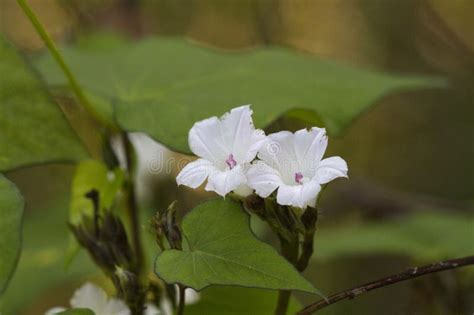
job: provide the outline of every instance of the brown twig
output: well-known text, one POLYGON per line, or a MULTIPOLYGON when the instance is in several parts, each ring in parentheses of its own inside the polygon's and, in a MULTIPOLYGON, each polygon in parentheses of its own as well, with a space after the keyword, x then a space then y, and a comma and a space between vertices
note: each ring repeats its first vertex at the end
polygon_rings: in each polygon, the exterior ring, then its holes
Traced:
POLYGON ((366 284, 331 295, 327 299, 318 301, 306 307, 297 313, 297 315, 308 315, 340 301, 347 299, 352 299, 362 294, 372 290, 415 278, 432 273, 453 269, 469 265, 474 265, 474 256, 468 256, 466 257, 443 261, 419 267, 414 267, 400 273, 370 282, 366 284))

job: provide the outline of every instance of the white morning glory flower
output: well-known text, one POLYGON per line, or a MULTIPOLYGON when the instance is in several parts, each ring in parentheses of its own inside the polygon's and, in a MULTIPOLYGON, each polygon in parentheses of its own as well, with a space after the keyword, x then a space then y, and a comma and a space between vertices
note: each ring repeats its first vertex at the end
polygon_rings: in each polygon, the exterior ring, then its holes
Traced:
MULTIPOLYGON (((128 307, 122 300, 115 298, 108 298, 106 292, 99 287, 91 283, 86 283, 76 291, 70 301, 71 308, 86 308, 92 310, 97 315, 130 315, 131 313, 128 307)), ((47 311, 44 315, 51 315, 59 313, 66 310, 66 308, 56 307, 47 311)))
MULTIPOLYGON (((104 290, 97 286, 91 283, 87 283, 75 291, 70 301, 71 308, 84 308, 92 310, 97 315, 130 315, 131 312, 127 305, 121 300, 116 298, 109 298, 104 290)), ((151 304, 147 304, 144 315, 149 315, 172 314, 171 309, 166 311, 161 311, 155 306, 151 304)), ((60 313, 67 309, 63 307, 55 307, 48 310, 44 315, 52 315, 60 313)))
POLYGON ((322 185, 327 183, 338 177, 347 177, 347 163, 340 157, 333 157, 322 159, 328 143, 325 128, 312 128, 311 130, 303 129, 293 133, 286 131, 275 133, 268 136, 269 142, 259 150, 258 157, 261 161, 257 161, 252 165, 247 174, 248 178, 248 185, 255 190, 258 195, 265 198, 278 188, 277 202, 282 205, 292 206, 304 209, 308 206, 314 207, 322 185))
POLYGON ((186 165, 177 177, 177 185, 185 185, 196 189, 207 179, 206 191, 213 191, 222 196, 234 190, 245 191, 247 179, 245 174, 247 169, 266 139, 263 131, 254 128, 252 117, 252 111, 248 105, 233 109, 220 118, 212 117, 201 121, 194 124, 189 133, 189 144, 191 151, 200 158, 186 165))

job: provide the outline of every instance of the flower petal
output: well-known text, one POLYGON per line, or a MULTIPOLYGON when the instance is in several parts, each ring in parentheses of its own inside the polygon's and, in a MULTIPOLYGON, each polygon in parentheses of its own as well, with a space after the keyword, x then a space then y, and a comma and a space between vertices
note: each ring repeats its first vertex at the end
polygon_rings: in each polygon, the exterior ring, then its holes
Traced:
POLYGON ((263 198, 266 198, 282 184, 281 176, 279 172, 265 163, 261 161, 257 161, 252 165, 247 173, 248 184, 251 188, 255 190, 256 194, 263 198))
POLYGON ((103 314, 112 315, 129 315, 132 313, 131 312, 128 307, 122 300, 115 298, 111 298, 107 303, 103 314))
POLYGON ((327 147, 328 141, 326 134, 326 130, 323 128, 318 128, 314 127, 309 130, 305 129, 299 130, 294 134, 294 144, 296 156, 299 164, 302 171, 306 171, 310 170, 314 174, 316 167, 321 160, 325 152, 327 147))
POLYGON ((321 186, 315 181, 310 181, 301 185, 296 185, 292 186, 288 185, 281 185, 278 190, 277 197, 277 202, 281 205, 293 206, 304 209, 308 206, 314 206, 316 201, 317 196, 320 190, 321 190, 321 186))
POLYGON ((257 155, 258 151, 267 143, 267 139, 263 130, 257 129, 258 130, 254 130, 251 136, 249 141, 250 143, 244 158, 243 162, 250 162, 254 160, 257 155))
POLYGON ((222 196, 224 196, 241 185, 246 183, 246 177, 244 173, 242 165, 238 165, 231 170, 221 171, 215 172, 209 176, 207 186, 206 184, 205 190, 209 191, 213 191, 222 196))
POLYGON ((338 156, 327 158, 321 161, 317 169, 315 179, 321 184, 325 184, 339 177, 347 177, 348 168, 347 164, 344 159, 338 156))
POLYGON ((238 163, 251 162, 255 157, 260 147, 263 143, 265 139, 264 131, 260 130, 255 130, 255 129, 252 119, 252 110, 250 109, 250 105, 244 105, 233 109, 221 118, 221 129, 224 142, 230 146, 230 151, 235 157, 238 163))
MULTIPOLYGON (((161 315, 162 313, 160 309, 153 304, 149 303, 147 304, 146 305, 146 309, 145 307, 144 315, 161 315)), ((172 314, 171 311, 170 314, 172 314)), ((167 314, 166 312, 165 314, 167 314)))
POLYGON ((95 285, 91 283, 87 282, 76 291, 70 301, 71 306, 74 308, 89 308, 97 314, 103 314, 107 304, 107 296, 104 290, 95 285))
POLYGON ((209 175, 216 171, 216 169, 212 163, 204 159, 198 159, 198 160, 188 163, 181 171, 178 175, 176 179, 178 185, 184 185, 195 189, 201 185, 209 175))
POLYGON ((45 312, 45 315, 54 315, 62 312, 67 310, 66 308, 62 307, 54 307, 50 309, 45 312))
POLYGON ((196 155, 207 160, 212 162, 217 165, 224 162, 227 157, 229 150, 228 146, 223 140, 220 121, 217 117, 211 117, 194 124, 189 133, 188 140, 191 151, 196 155))
POLYGON ((299 171, 293 140, 293 133, 286 131, 282 131, 267 136, 268 140, 258 153, 258 157, 268 165, 277 170, 281 175, 284 182, 291 181, 294 176, 295 172, 299 171))

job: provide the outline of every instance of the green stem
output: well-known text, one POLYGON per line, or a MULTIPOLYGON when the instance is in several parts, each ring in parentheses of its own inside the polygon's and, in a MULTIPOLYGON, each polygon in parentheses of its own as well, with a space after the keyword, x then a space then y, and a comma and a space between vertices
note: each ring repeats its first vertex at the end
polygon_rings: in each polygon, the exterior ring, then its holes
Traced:
MULTIPOLYGON (((282 256, 286 258, 292 265, 296 266, 298 258, 299 252, 298 235, 295 235, 291 241, 289 241, 284 238, 280 236, 281 252, 282 256)), ((291 295, 291 290, 280 290, 278 295, 277 306, 275 311, 275 315, 286 315, 291 295)))
POLYGON ((134 181, 134 149, 126 132, 122 132, 122 138, 126 161, 127 176, 126 183, 126 193, 128 217, 129 217, 132 236, 132 240, 134 247, 136 258, 136 264, 137 272, 142 273, 144 269, 144 254, 141 239, 139 217, 139 213, 136 200, 134 181))
POLYGON ((17 0, 17 2, 24 12, 43 41, 68 80, 71 88, 82 105, 101 125, 105 126, 116 132, 118 128, 94 108, 88 100, 85 94, 71 71, 65 62, 62 56, 59 52, 52 39, 34 12, 25 0, 17 0))

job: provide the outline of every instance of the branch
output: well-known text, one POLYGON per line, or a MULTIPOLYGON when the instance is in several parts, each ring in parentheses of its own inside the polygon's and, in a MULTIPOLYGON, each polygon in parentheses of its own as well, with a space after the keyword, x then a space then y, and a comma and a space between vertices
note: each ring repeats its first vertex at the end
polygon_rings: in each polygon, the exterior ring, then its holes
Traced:
POLYGON ((453 269, 469 265, 474 265, 474 256, 468 256, 466 257, 443 261, 419 267, 411 268, 403 272, 370 282, 366 284, 331 295, 327 299, 319 301, 309 305, 297 313, 297 315, 308 315, 335 303, 347 299, 352 299, 366 292, 386 286, 432 273, 453 269))

